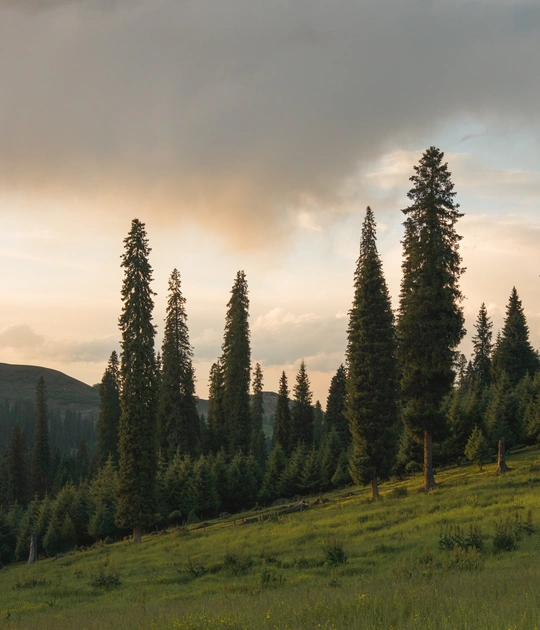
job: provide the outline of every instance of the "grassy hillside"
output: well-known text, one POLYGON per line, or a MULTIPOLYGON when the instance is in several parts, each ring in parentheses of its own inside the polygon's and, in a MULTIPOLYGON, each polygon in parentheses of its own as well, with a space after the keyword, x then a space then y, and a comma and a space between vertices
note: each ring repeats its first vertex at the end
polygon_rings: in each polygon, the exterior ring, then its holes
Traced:
POLYGON ((43 367, 0 363, 0 397, 12 401, 16 399, 25 399, 34 400, 36 383, 42 375, 47 387, 49 405, 53 408, 71 409, 75 411, 92 412, 99 410, 99 397, 96 389, 59 371, 43 367))
POLYGON ((498 477, 492 464, 481 472, 469 465, 438 473, 439 488, 428 494, 418 492, 420 477, 381 485, 382 500, 372 503, 367 489, 357 488, 327 495, 328 501, 299 513, 276 515, 277 507, 244 515, 251 518, 269 514, 270 519, 239 525, 231 519, 212 521, 205 527, 144 537, 140 547, 126 541, 54 560, 41 560, 36 568, 13 564, 0 574, 0 628, 80 629, 252 629, 256 628, 303 629, 410 629, 414 628, 480 630, 527 629, 540 628, 540 461, 538 451, 524 450, 509 458, 510 472, 498 477))

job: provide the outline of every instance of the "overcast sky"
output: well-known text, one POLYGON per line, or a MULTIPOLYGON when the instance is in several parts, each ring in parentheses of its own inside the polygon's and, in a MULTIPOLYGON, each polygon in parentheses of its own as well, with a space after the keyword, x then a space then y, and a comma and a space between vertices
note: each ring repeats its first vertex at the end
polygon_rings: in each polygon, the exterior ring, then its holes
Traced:
MULTIPOLYGON (((464 217, 458 224, 466 272, 461 281, 468 332, 484 300, 498 330, 513 285, 523 301, 535 349, 540 346, 540 3, 505 0, 333 0, 115 0, 0 0, 0 261, 1 267, 0 361, 53 367, 91 384, 99 381, 111 351, 119 348, 119 329, 122 242, 135 216, 147 225, 157 295, 155 313, 160 345, 168 277, 175 266, 181 273, 200 396, 206 397, 209 365, 220 355, 226 304, 237 270, 245 270, 250 290, 252 358, 262 363, 266 390, 277 390, 280 371, 285 368, 292 386, 301 358, 305 359, 316 397, 325 405, 329 381, 344 358, 347 321, 364 207, 372 206, 379 226, 378 242, 395 308, 399 290, 403 215, 410 176, 424 149, 434 144, 444 151, 464 217)), ((470 354, 470 333, 462 351, 470 354)))

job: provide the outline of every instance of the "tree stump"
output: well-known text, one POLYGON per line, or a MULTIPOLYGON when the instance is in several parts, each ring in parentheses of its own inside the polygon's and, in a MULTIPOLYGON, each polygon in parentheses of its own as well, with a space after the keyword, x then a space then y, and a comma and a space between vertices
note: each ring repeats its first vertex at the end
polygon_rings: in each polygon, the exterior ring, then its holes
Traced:
POLYGON ((498 463, 497 474, 503 474, 510 470, 506 464, 505 455, 505 439, 501 438, 498 443, 498 463))
POLYGON ((27 564, 32 565, 36 563, 37 559, 37 536, 36 532, 32 532, 30 538, 30 547, 29 556, 27 564))

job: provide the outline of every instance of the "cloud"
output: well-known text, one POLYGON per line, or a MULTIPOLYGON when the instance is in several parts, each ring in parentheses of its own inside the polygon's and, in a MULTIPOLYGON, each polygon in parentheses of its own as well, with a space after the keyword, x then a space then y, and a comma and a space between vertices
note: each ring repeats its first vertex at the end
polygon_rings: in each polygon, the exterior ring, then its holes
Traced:
POLYGON ((26 196, 84 199, 77 212, 153 215, 156 220, 191 220, 245 248, 257 248, 286 235, 306 206, 343 211, 355 206, 362 187, 347 195, 347 182, 375 159, 410 140, 427 145, 435 129, 463 115, 518 122, 531 128, 538 125, 540 92, 533 60, 540 57, 539 11, 529 2, 421 2, 337 0, 333 3, 248 0, 181 2, 170 0, 108 3, 81 1, 43 2, 1 2, 0 36, 4 53, 0 59, 0 80, 3 90, 0 108, 0 183, 5 191, 23 191, 26 196))
POLYGON ((4 349, 9 348, 15 350, 29 350, 43 347, 44 342, 45 340, 43 336, 36 333, 33 330, 30 326, 23 324, 19 324, 8 327, 0 333, 0 349, 4 349))
POLYGON ((35 332, 28 324, 17 324, 4 329, 0 334, 0 349, 14 351, 19 360, 39 360, 69 363, 101 363, 107 360, 114 349, 118 349, 118 340, 110 336, 98 339, 78 341, 72 340, 51 340, 42 335, 35 332))
MULTIPOLYGON (((307 361, 310 356, 317 364, 317 369, 322 369, 323 359, 327 367, 329 355, 334 360, 337 355, 343 357, 346 345, 346 334, 347 320, 341 312, 332 317, 319 315, 312 313, 294 314, 281 308, 276 308, 257 318, 252 327, 252 352, 254 356, 265 357, 264 364, 268 366, 287 364, 293 366, 303 358, 307 361)), ((343 358, 339 358, 334 366, 329 368, 335 371, 343 358)))

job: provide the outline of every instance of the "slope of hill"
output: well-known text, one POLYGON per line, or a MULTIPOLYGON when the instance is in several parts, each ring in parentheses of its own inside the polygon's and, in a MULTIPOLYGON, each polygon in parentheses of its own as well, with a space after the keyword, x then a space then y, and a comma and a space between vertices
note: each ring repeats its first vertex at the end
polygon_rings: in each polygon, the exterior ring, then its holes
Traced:
POLYGON ((88 413, 97 412, 99 408, 99 396, 96 388, 90 386, 59 371, 43 367, 0 363, 0 399, 6 399, 12 401, 19 399, 34 400, 36 383, 42 375, 46 384, 48 396, 48 403, 51 408, 68 409, 88 413))
POLYGON ((70 628, 100 629, 181 630, 321 629, 332 630, 400 629, 485 630, 540 627, 539 507, 540 461, 537 450, 528 449, 509 457, 510 473, 496 476, 496 464, 485 465, 483 472, 469 464, 437 473, 438 488, 430 493, 418 492, 422 480, 418 477, 381 485, 381 500, 372 502, 367 488, 354 487, 327 494, 326 500, 300 512, 284 513, 284 506, 252 511, 233 517, 145 536, 140 546, 126 541, 39 562, 37 566, 11 565, 0 574, 0 628, 59 630, 70 628))

